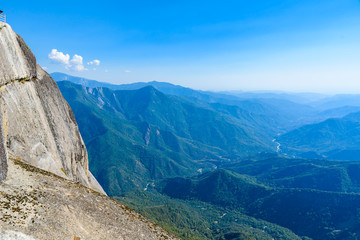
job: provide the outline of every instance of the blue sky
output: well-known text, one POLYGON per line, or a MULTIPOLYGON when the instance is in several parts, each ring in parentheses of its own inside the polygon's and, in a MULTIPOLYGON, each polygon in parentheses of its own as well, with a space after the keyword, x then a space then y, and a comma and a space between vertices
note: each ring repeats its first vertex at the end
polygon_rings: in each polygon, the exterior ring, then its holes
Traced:
POLYGON ((80 1, 23 1, 13 0, 0 3, 0 8, 7 13, 8 22, 16 32, 22 36, 35 54, 40 65, 47 68, 48 72, 60 71, 73 75, 119 84, 141 81, 165 81, 198 89, 215 90, 270 90, 355 93, 360 93, 360 0, 317 0, 287 1, 273 0, 187 1, 80 1))

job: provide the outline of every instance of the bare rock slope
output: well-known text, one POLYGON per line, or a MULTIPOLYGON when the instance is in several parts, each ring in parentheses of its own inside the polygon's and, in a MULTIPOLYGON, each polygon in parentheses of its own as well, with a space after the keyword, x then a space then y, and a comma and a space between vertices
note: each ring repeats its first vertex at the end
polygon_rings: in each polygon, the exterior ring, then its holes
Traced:
POLYGON ((168 233, 140 215, 108 197, 89 170, 87 152, 79 131, 73 112, 62 96, 56 84, 51 77, 36 64, 36 59, 21 37, 14 33, 8 24, 0 23, 0 210, 0 239, 163 239, 176 239, 168 233))
POLYGON ((128 240, 135 239, 176 239, 155 224, 149 221, 137 213, 108 197, 72 181, 67 180, 49 172, 36 168, 10 156, 8 177, 0 186, 0 206, 2 210, 0 214, 0 239, 52 239, 56 240, 73 239, 103 240, 108 239, 128 240), (12 238, 6 236, 17 236, 12 238))
MULTIPOLYGON (((98 191, 103 192, 100 186, 89 171, 88 164, 87 152, 71 109, 62 96, 56 84, 51 77, 36 64, 36 59, 21 37, 14 33, 8 24, 0 23, 0 82, 1 132, 3 136, 1 142, 6 145, 6 151, 34 166, 71 180, 79 182, 98 191)), ((6 164, 3 156, 1 162, 4 166, 1 170, 1 176, 6 177, 6 164)))

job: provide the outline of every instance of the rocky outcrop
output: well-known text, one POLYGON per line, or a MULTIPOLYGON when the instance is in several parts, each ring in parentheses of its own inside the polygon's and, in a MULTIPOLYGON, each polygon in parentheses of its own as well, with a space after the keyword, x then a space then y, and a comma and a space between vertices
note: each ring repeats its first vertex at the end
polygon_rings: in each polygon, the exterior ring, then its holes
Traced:
POLYGON ((177 239, 161 228, 125 206, 106 196, 103 190, 97 181, 89 171, 87 152, 72 111, 62 96, 55 82, 40 66, 36 65, 35 57, 19 35, 14 33, 9 25, 0 22, 0 210, 0 239, 21 239, 26 240, 49 239, 88 239, 131 239, 177 239))
POLYGON ((27 79, 31 79, 36 77, 36 61, 35 57, 29 48, 20 36, 15 33, 8 24, 0 22, 0 86, 5 84, 16 80, 27 79))
POLYGON ((8 24, 1 23, 0 28, 0 92, 1 120, 0 135, 1 139, 0 150, 0 180, 4 180, 6 175, 6 158, 7 154, 12 156, 41 169, 48 171, 67 179, 79 182, 85 186, 95 189, 100 192, 105 193, 89 171, 87 152, 79 131, 76 121, 71 109, 62 96, 55 82, 40 66, 36 65, 36 59, 21 37, 14 33, 8 24), (2 151, 3 145, 7 145, 2 151))
POLYGON ((7 179, 0 186, 0 239, 11 239, 40 240, 44 239, 55 240, 73 239, 88 240, 122 240, 135 240, 178 239, 137 213, 105 195, 101 194, 72 181, 67 180, 24 163, 9 156, 9 170, 7 179))

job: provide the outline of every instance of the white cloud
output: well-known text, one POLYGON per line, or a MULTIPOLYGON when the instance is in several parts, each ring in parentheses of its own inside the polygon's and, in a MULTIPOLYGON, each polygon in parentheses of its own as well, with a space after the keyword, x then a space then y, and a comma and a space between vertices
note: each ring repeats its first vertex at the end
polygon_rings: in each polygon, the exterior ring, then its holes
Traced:
POLYGON ((55 63, 59 63, 65 65, 65 68, 69 70, 79 71, 83 71, 88 70, 88 69, 84 67, 83 61, 83 57, 79 55, 75 54, 70 61, 70 56, 69 54, 65 54, 62 52, 60 52, 56 49, 52 49, 52 50, 48 55, 48 57, 51 61, 55 63))
POLYGON ((132 71, 128 70, 123 71, 126 73, 130 73, 132 71))
POLYGON ((65 64, 65 65, 69 64, 69 60, 70 58, 69 54, 65 54, 62 52, 60 52, 56 49, 52 49, 50 53, 48 54, 48 58, 52 60, 54 63, 58 63, 65 64))
POLYGON ((98 66, 100 65, 100 60, 95 59, 95 60, 88 62, 87 65, 91 65, 98 66))
POLYGON ((82 71, 89 70, 85 68, 83 64, 83 57, 79 55, 75 54, 66 67, 68 69, 76 71, 82 71))
POLYGON ((83 57, 79 55, 75 54, 72 59, 71 58, 70 64, 78 65, 82 65, 83 63, 83 57))
POLYGON ((42 69, 46 71, 48 68, 45 66, 43 66, 42 69))
POLYGON ((103 71, 107 73, 108 71, 108 69, 105 69, 107 70, 103 71))
POLYGON ((83 66, 85 65, 79 64, 75 64, 77 65, 68 65, 67 64, 66 69, 70 70, 79 71, 84 71, 89 70, 83 66))

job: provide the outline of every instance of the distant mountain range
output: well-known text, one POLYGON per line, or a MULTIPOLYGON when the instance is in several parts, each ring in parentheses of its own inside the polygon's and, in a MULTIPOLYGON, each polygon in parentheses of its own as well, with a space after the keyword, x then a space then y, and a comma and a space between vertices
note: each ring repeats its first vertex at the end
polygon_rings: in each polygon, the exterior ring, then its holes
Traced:
POLYGON ((319 123, 306 125, 294 130, 280 136, 277 141, 281 144, 281 148, 283 152, 292 155, 306 157, 312 157, 342 160, 360 160, 360 112, 356 112, 348 115, 342 118, 331 118, 319 123))
POLYGON ((201 104, 221 103, 226 105, 237 106, 251 113, 265 116, 268 120, 272 121, 273 128, 279 133, 283 133, 301 126, 305 124, 317 123, 332 117, 342 117, 353 112, 360 111, 360 104, 356 104, 360 95, 342 95, 328 96, 319 94, 305 93, 300 94, 259 92, 215 92, 195 90, 177 85, 163 82, 142 82, 117 85, 73 76, 56 72, 51 74, 55 81, 68 81, 88 87, 92 88, 103 87, 113 90, 136 90, 147 86, 151 86, 160 91, 166 94, 189 98, 201 104), (336 99, 341 99, 341 103, 335 105, 336 99))
POLYGON ((322 94, 316 93, 288 93, 284 92, 258 91, 251 92, 237 91, 224 91, 223 94, 231 95, 235 96, 239 98, 248 99, 258 98, 265 99, 269 99, 273 98, 278 99, 282 99, 301 104, 313 104, 313 103, 321 101, 329 97, 329 95, 322 94))
MULTIPOLYGON (((249 98, 219 93, 199 91, 170 84, 156 82, 115 85, 88 80, 57 73, 54 76, 61 91, 73 110, 89 154, 90 169, 109 195, 127 204, 183 239, 310 239, 360 239, 360 221, 355 213, 360 211, 360 162, 357 156, 360 151, 360 108, 347 100, 338 105, 331 102, 339 96, 313 100, 319 96, 311 95, 312 101, 291 101, 288 94, 260 95, 246 94, 249 98), (346 160, 342 161, 329 160, 324 158, 346 160)), ((357 96, 351 96, 352 101, 357 96)))
MULTIPOLYGON (((183 96, 189 97, 201 100, 207 102, 213 102, 212 95, 211 97, 212 92, 199 91, 177 85, 169 84, 171 83, 153 81, 149 82, 140 82, 128 84, 123 84, 119 85, 102 82, 87 79, 73 76, 62 73, 56 72, 51 74, 55 81, 69 81, 73 83, 77 84, 91 88, 103 87, 108 88, 112 90, 137 90, 144 87, 151 86, 162 92, 170 95, 183 96)), ((236 97, 232 97, 228 95, 222 94, 217 95, 227 97, 234 99, 238 99, 236 97)))
POLYGON ((64 96, 75 111, 80 130, 89 151, 91 168, 94 174, 99 180, 109 195, 116 195, 132 186, 145 186, 150 179, 196 174, 199 169, 212 169, 220 162, 254 154, 258 152, 275 150, 275 144, 271 141, 274 131, 263 116, 250 113, 238 107, 219 104, 214 105, 208 104, 200 105, 195 102, 174 96, 166 95, 150 86, 135 90, 122 90, 114 91, 107 88, 89 88, 63 81, 57 83, 64 96))

